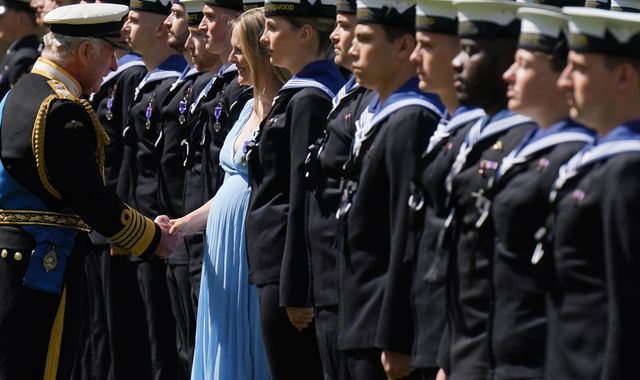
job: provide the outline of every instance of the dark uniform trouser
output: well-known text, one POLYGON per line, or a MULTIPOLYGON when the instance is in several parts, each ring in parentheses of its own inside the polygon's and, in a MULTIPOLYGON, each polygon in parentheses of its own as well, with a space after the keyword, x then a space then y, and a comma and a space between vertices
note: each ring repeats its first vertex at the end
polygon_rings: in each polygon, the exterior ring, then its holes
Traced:
POLYGON ((166 277, 166 262, 153 258, 143 262, 134 262, 137 272, 139 289, 145 306, 148 339, 150 349, 152 380, 174 380, 178 378, 176 343, 176 324, 171 309, 166 277))
POLYGON ((272 380, 319 380, 323 378, 322 364, 319 357, 315 334, 315 327, 313 323, 307 328, 300 332, 293 326, 289 320, 284 307, 279 306, 279 284, 273 283, 257 287, 260 306, 261 329, 272 380))
POLYGON ((173 314, 176 320, 176 334, 178 361, 178 379, 190 379, 195 345, 195 336, 196 322, 193 308, 191 282, 189 276, 189 267, 187 264, 181 265, 168 264, 166 273, 169 292, 173 314))
MULTIPOLYGON (((0 249, 7 248, 9 253, 5 259, 0 258, 0 380, 43 379, 53 325, 62 297, 58 295, 37 291, 22 285, 23 280, 30 258, 31 247, 12 245, 3 246, 7 242, 5 232, 14 228, 3 226, 0 230, 0 249), (15 247, 23 255, 21 260, 14 259, 15 247)), ((84 257, 89 247, 87 235, 82 234, 76 238, 76 244, 72 253, 67 262, 65 274, 64 319, 59 348, 59 357, 57 363, 57 379, 69 379, 80 338, 84 293, 83 275, 84 257)))
POLYGON ((337 346, 338 326, 338 306, 327 306, 325 307, 316 307, 315 312, 315 319, 316 335, 319 352, 323 367, 325 380, 348 380, 349 377, 345 359, 342 351, 338 350, 337 346))
POLYGON ((141 297, 137 291, 137 276, 134 268, 130 265, 128 256, 110 256, 110 246, 102 244, 96 244, 85 261, 85 268, 87 288, 87 323, 81 343, 85 347, 74 368, 73 379, 82 380, 107 380, 146 379, 151 376, 149 346, 144 318, 139 318, 145 313, 141 297))

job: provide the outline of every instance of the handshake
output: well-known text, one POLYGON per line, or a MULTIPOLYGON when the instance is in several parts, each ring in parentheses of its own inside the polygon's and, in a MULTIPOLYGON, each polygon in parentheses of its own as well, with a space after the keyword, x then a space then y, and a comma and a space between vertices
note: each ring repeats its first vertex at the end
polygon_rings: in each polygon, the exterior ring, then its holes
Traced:
POLYGON ((162 259, 165 259, 172 255, 177 246, 183 239, 183 232, 179 229, 173 228, 175 222, 165 215, 161 215, 155 218, 154 222, 160 226, 162 233, 160 241, 155 251, 155 255, 162 259))

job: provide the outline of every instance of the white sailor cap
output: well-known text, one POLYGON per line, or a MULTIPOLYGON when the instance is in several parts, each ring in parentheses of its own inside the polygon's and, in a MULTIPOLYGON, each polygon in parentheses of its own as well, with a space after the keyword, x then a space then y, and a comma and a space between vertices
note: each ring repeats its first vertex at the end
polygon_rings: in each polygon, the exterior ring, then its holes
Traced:
POLYGON ((193 27, 194 26, 198 26, 203 17, 203 12, 204 0, 172 0, 174 4, 179 4, 184 7, 187 14, 188 20, 188 25, 193 27))
POLYGON ((616 11, 633 12, 637 13, 640 12, 640 0, 611 0, 610 9, 616 11))
POLYGON ((357 0, 357 19, 358 23, 367 24, 367 23, 404 26, 410 25, 412 30, 415 23, 415 4, 405 0, 357 0))
POLYGON ((51 32, 62 35, 76 37, 92 37, 102 39, 118 48, 124 49, 128 49, 128 45, 122 40, 120 32, 124 18, 128 12, 128 7, 124 5, 103 3, 85 3, 83 4, 76 4, 59 7, 51 11, 46 14, 43 21, 50 26, 51 32))
POLYGON ((569 17, 569 48, 579 52, 588 52, 619 56, 635 59, 640 59, 640 14, 591 8, 573 7, 566 7, 562 9, 563 13, 569 17))
POLYGON ((519 39, 519 47, 526 49, 540 51, 550 54, 561 49, 566 49, 566 30, 568 17, 562 14, 559 8, 556 10, 544 9, 529 7, 523 7, 517 10, 517 16, 521 19, 521 29, 519 39))
POLYGON ((520 30, 520 21, 517 15, 517 10, 522 7, 537 7, 551 9, 556 9, 548 5, 541 5, 539 1, 526 1, 488 0, 454 0, 453 3, 456 7, 458 11, 458 36, 463 37, 504 38, 518 38, 520 30))
POLYGON ((416 7, 416 30, 425 32, 429 32, 453 35, 457 34, 458 21, 457 20, 457 9, 453 4, 451 0, 417 0, 416 7))

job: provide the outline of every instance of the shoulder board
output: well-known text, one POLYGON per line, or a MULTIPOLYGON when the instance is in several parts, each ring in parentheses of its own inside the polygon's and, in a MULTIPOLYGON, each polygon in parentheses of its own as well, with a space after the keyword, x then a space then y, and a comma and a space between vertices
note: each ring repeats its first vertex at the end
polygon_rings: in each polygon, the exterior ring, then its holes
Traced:
POLYGON ((76 99, 62 82, 59 81, 54 79, 52 79, 47 81, 47 82, 54 92, 57 98, 59 99, 74 100, 76 99))

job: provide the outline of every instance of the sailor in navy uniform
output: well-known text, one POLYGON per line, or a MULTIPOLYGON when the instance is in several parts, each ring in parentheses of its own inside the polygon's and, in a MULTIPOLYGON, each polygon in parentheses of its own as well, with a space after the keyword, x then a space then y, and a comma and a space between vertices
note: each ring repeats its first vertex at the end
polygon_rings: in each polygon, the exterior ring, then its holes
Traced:
POLYGON ((440 122, 418 162, 408 202, 408 221, 405 260, 413 263, 413 277, 407 276, 412 283, 412 298, 415 328, 415 335, 412 356, 412 365, 427 379, 434 378, 439 367, 446 367, 446 363, 437 363, 437 355, 446 320, 445 291, 446 251, 438 252, 438 238, 442 236, 443 226, 447 217, 445 180, 464 136, 468 130, 484 113, 483 109, 465 107, 458 104, 454 83, 454 73, 450 62, 459 53, 459 40, 457 36, 457 11, 450 0, 419 0, 416 5, 416 35, 417 45, 411 58, 416 65, 420 81, 420 88, 438 94, 447 108, 448 113, 440 122))
POLYGON ((448 250, 446 279, 447 283, 447 303, 449 331, 448 344, 442 347, 442 355, 449 363, 448 379, 463 380, 485 379, 489 376, 493 363, 487 338, 491 291, 490 284, 490 263, 493 253, 493 234, 489 209, 490 203, 484 194, 487 186, 494 175, 498 164, 504 156, 514 148, 535 125, 528 117, 512 113, 507 109, 506 84, 502 80, 502 74, 512 64, 521 25, 515 11, 524 4, 500 0, 474 1, 453 1, 458 11, 458 34, 461 40, 461 51, 453 60, 458 100, 462 105, 481 107, 487 115, 478 120, 465 134, 450 170, 445 179, 445 185, 449 193, 447 205, 449 209, 443 233, 442 244, 448 250))
POLYGON ((2 97, 13 87, 20 77, 29 72, 31 68, 40 54, 38 49, 40 42, 36 34, 35 11, 29 6, 29 1, 17 0, 5 0, 0 7, 0 20, 2 32, 2 40, 10 45, 4 57, 0 63, 0 97, 2 97))
MULTIPOLYGON (((194 25, 202 20, 203 0, 188 0, 172 3, 171 13, 164 22, 169 30, 169 46, 182 54, 189 64, 175 81, 164 81, 155 91, 163 97, 158 110, 159 129, 162 133, 155 145, 159 148, 158 189, 158 200, 161 213, 170 218, 182 216, 185 170, 181 142, 187 135, 187 121, 189 107, 195 99, 194 88, 203 84, 195 84, 204 74, 206 80, 212 77, 197 70, 184 46, 189 33, 188 25, 194 25)), ((189 379, 195 344, 195 315, 192 303, 192 293, 188 262, 189 258, 185 245, 181 244, 167 261, 167 279, 171 308, 176 321, 178 361, 178 379, 189 379)))
MULTIPOLYGON (((376 92, 356 121, 356 130, 350 156, 345 166, 340 205, 336 215, 341 219, 338 240, 339 332, 338 347, 345 352, 350 379, 374 379, 399 378, 409 375, 414 369, 409 365, 414 333, 410 301, 410 281, 405 281, 411 272, 411 265, 403 262, 404 254, 409 184, 414 174, 416 162, 446 111, 438 96, 420 91, 414 65, 408 60, 415 46, 415 6, 407 2, 367 1, 358 3, 356 38, 351 50, 354 73, 359 84, 376 92)), ((418 378, 418 373, 413 373, 410 378, 418 378)))
POLYGON ((566 18, 557 10, 526 8, 518 9, 518 15, 521 19, 521 30, 514 64, 505 72, 504 77, 508 84, 509 109, 531 117, 539 125, 501 161, 497 174, 485 195, 492 201, 491 212, 495 236, 493 247, 492 270, 492 310, 490 314, 488 338, 491 342, 494 379, 545 379, 546 323, 545 292, 548 283, 543 265, 538 265, 539 258, 534 254, 536 244, 535 233, 544 222, 549 211, 548 197, 560 166, 584 146, 594 141, 595 133, 568 119, 569 109, 563 93, 555 84, 566 64, 567 44, 565 36, 566 18))
MULTIPOLYGON (((127 122, 123 135, 125 148, 120 178, 127 186, 127 198, 143 215, 156 216, 164 214, 160 201, 164 185, 161 181, 162 148, 166 142, 160 118, 161 108, 169 86, 177 80, 187 65, 185 59, 170 46, 168 40, 168 28, 164 25, 164 21, 171 11, 171 2, 158 0, 132 0, 128 17, 123 27, 123 33, 132 50, 140 54, 148 71, 132 93, 127 122)), ((171 309, 166 274, 166 262, 159 260, 142 261, 130 255, 131 264, 136 267, 140 291, 146 312, 147 332, 150 348, 152 377, 160 377, 177 378, 176 325, 171 309)), ((181 178, 174 178, 175 182, 181 178)))
MULTIPOLYGON (((74 376, 88 379, 90 373, 112 374, 116 379, 132 375, 137 377, 144 376, 149 372, 149 364, 135 357, 148 351, 144 323, 137 324, 128 318, 127 314, 144 312, 139 294, 130 290, 137 287, 137 277, 134 268, 130 267, 128 255, 121 255, 120 252, 127 252, 111 245, 106 237, 94 231, 90 235, 93 246, 91 253, 85 259, 88 311, 87 335, 92 338, 84 340, 84 353, 80 360, 81 366, 74 368, 74 376)), ((112 191, 116 191, 124 147, 122 139, 123 118, 127 113, 131 93, 147 71, 139 55, 128 54, 123 50, 116 50, 118 69, 105 77, 99 90, 90 96, 90 101, 100 123, 107 133, 110 143, 105 148, 105 166, 104 170, 105 186, 112 191)))
POLYGON ((336 12, 335 2, 319 1, 284 1, 265 2, 266 29, 260 40, 273 52, 270 63, 289 70, 293 75, 278 92, 268 116, 261 123, 255 146, 249 154, 249 182, 252 189, 247 212, 246 235, 250 281, 257 286, 264 344, 273 379, 322 379, 322 369, 315 337, 315 328, 313 324, 313 295, 311 291, 311 272, 306 231, 306 191, 308 186, 305 163, 309 146, 322 136, 332 104, 331 100, 345 83, 343 76, 332 60, 325 59, 330 47, 329 35, 333 29, 336 12), (274 31, 286 31, 285 35, 292 39, 304 26, 310 32, 310 38, 299 40, 295 46, 282 46, 281 34, 274 36, 274 31), (305 17, 314 20, 307 24, 305 17))
POLYGON ((84 257, 91 247, 87 232, 92 228, 109 238, 113 244, 142 257, 150 257, 154 251, 163 258, 176 247, 178 240, 168 235, 168 226, 156 224, 119 200, 103 183, 104 147, 108 142, 108 137, 88 102, 80 97, 98 89, 103 75, 116 68, 114 46, 121 47, 119 28, 127 10, 127 6, 108 4, 84 4, 61 7, 49 13, 44 20, 51 25, 52 33, 46 35, 43 56, 2 102, 1 190, 0 265, 0 377, 4 379, 29 378, 68 379, 78 344, 82 311, 84 257), (61 40, 76 48, 71 49, 59 45, 61 40))
MULTIPOLYGON (((311 257, 312 278, 311 289, 315 303, 315 323, 317 339, 325 377, 329 379, 347 379, 348 373, 342 352, 337 349, 338 317, 337 269, 335 243, 337 228, 337 220, 335 216, 340 200, 340 181, 343 171, 343 166, 349 156, 355 130, 355 121, 364 107, 368 104, 374 93, 359 85, 351 74, 346 83, 332 100, 333 106, 327 118, 327 127, 321 138, 310 147, 306 163, 310 186, 308 191, 307 230, 309 253, 311 257)), ((352 60, 348 53, 352 43, 356 21, 356 0, 338 0, 336 8, 336 27, 331 36, 334 46, 334 62, 344 71, 351 73, 351 68, 352 60)))
MULTIPOLYGON (((237 84, 237 69, 234 64, 230 64, 228 58, 231 51, 230 36, 230 29, 224 26, 227 21, 242 11, 243 5, 241 0, 206 0, 204 4, 203 15, 198 27, 198 32, 207 34, 207 42, 205 48, 208 54, 216 54, 220 61, 211 69, 206 82, 195 84, 192 91, 193 100, 189 104, 187 119, 181 144, 183 163, 185 170, 181 216, 186 215, 202 206, 214 196, 224 177, 224 172, 219 165, 219 153, 227 133, 235 122, 244 104, 251 96, 251 92, 237 84), (216 35, 214 40, 211 33, 216 35)), ((204 252, 204 231, 186 234, 185 244, 193 292, 196 304, 199 291, 199 278, 202 266, 202 256, 204 252)))
POLYGON ((640 74, 638 70, 640 25, 640 15, 602 10, 567 7, 562 10, 569 18, 569 58, 558 84, 568 95, 571 117, 594 128, 598 134, 598 143, 580 151, 561 168, 550 196, 553 210, 547 229, 553 245, 542 256, 554 271, 548 306, 548 331, 549 340, 546 379, 630 379, 638 376, 640 364, 633 353, 639 339, 637 322, 640 317, 640 308, 636 301, 639 282, 637 256, 640 249, 639 221, 640 161, 640 74))

